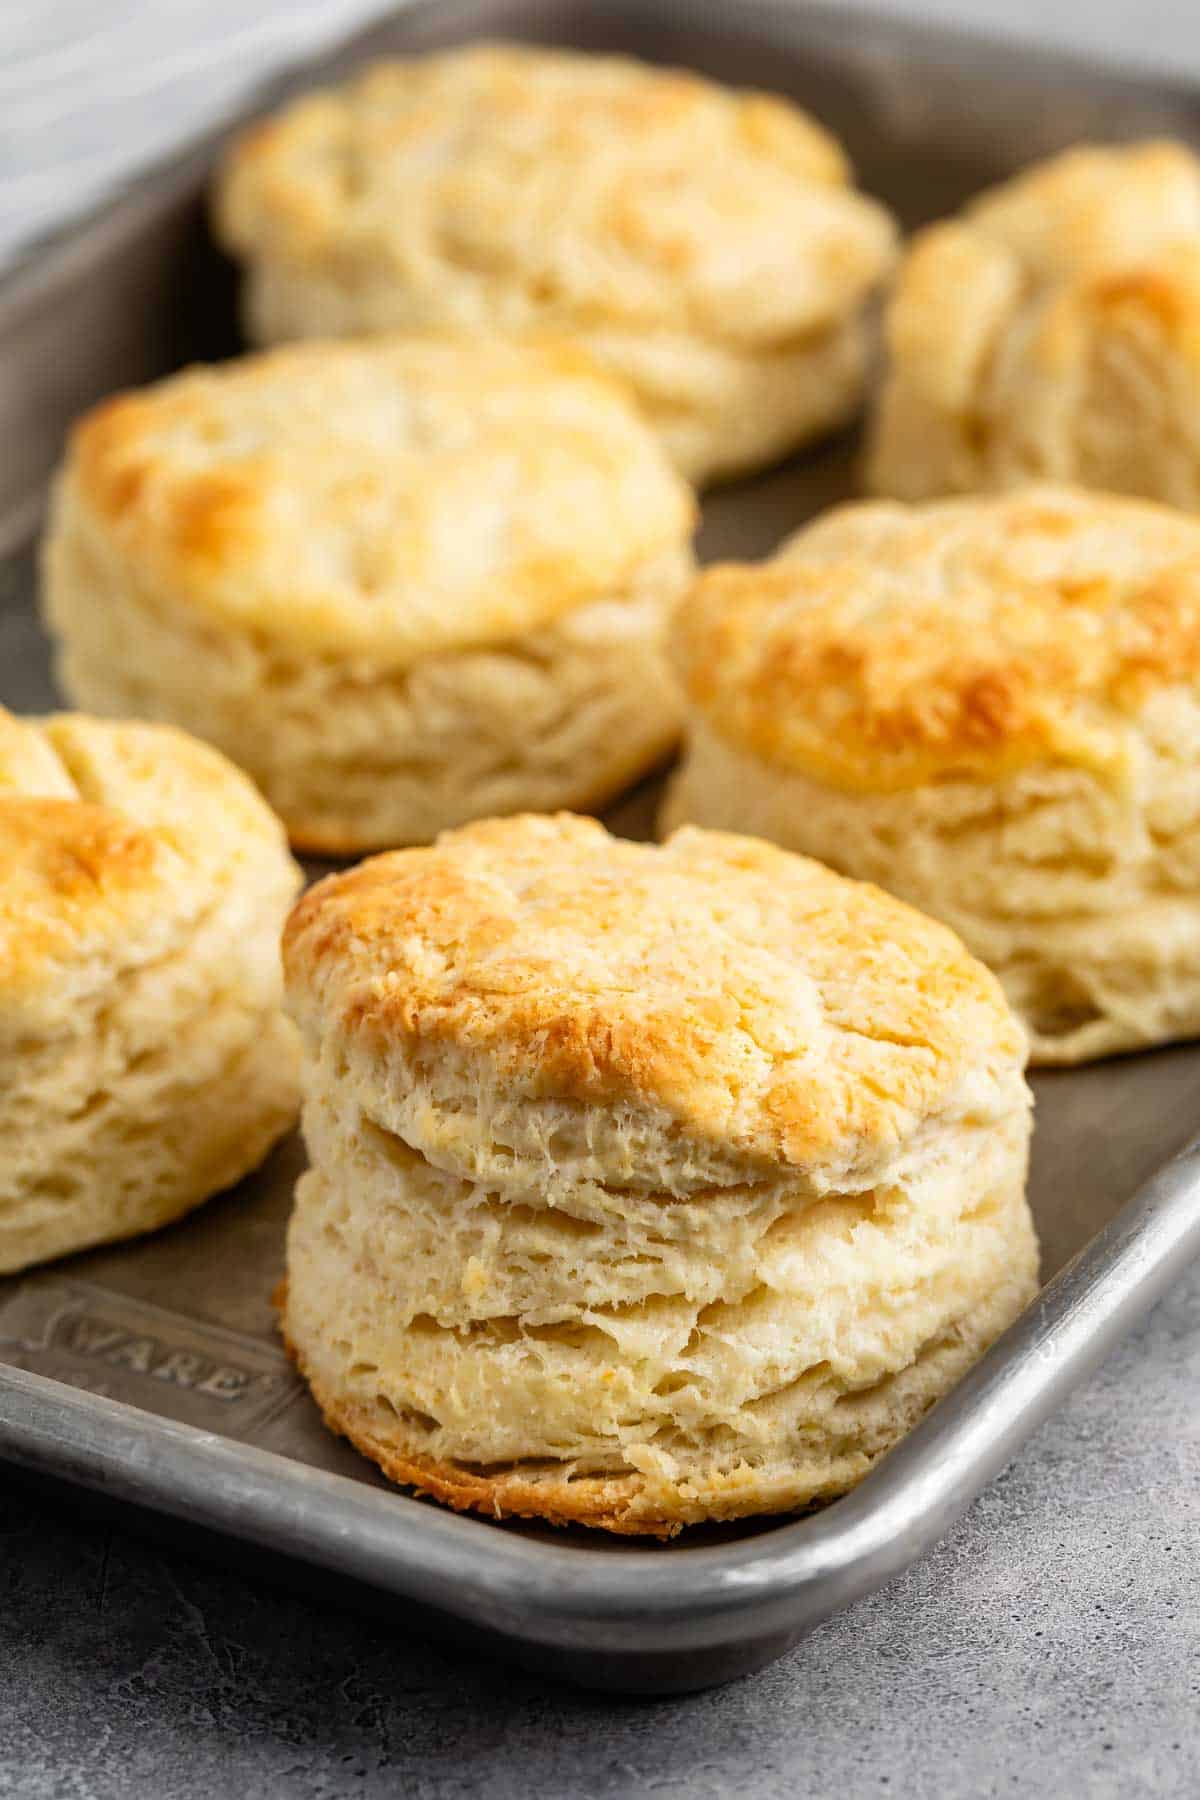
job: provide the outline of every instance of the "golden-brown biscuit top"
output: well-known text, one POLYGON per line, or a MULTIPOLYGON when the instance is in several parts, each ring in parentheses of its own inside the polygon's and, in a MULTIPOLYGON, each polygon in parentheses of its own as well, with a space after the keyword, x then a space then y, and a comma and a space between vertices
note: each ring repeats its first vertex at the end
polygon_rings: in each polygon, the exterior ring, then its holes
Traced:
POLYGON ((318 1038, 357 1054, 377 1092, 395 1093, 395 1057, 411 1074, 453 1064, 460 1112, 501 1091, 508 1105, 603 1109, 607 1119, 653 1119, 667 1164, 682 1167, 696 1145, 716 1146, 739 1163, 743 1180, 824 1166, 874 1165, 972 1084, 981 1105, 1000 1072, 1020 1067, 1024 1041, 994 979, 948 930, 878 890, 759 841, 687 828, 659 848, 614 838, 592 819, 528 815, 466 827, 425 848, 386 854, 320 883, 296 906, 284 935, 285 968, 293 1009, 318 1038))
POLYGON ((1036 332, 1049 381, 1059 368, 1066 383, 1088 337, 1132 312, 1147 318, 1192 364, 1200 364, 1200 159, 1183 144, 1153 141, 1129 146, 1082 146, 1042 163, 979 197, 958 216, 918 231, 904 258, 888 308, 886 334, 894 364, 924 393, 950 412, 972 406, 1007 333, 1036 332))
POLYGON ((1159 140, 1124 146, 1081 146, 1039 164, 1014 179, 982 194, 963 214, 970 227, 1014 252, 1032 277, 1047 280, 1132 266, 1180 239, 1200 237, 1200 158, 1183 144, 1159 140))
POLYGON ((851 790, 888 792, 958 773, 987 779, 1039 761, 1083 765, 1119 778, 1126 766, 1129 723, 1153 689, 1200 679, 1200 521, 1152 504, 1044 486, 1009 497, 963 499, 911 507, 885 502, 847 505, 799 532, 764 565, 722 565, 706 571, 677 614, 675 651, 691 700, 719 734, 766 759, 851 790))
POLYGON ((170 950, 182 929, 202 914, 245 856, 283 843, 281 829, 247 779, 211 749, 168 727, 104 722, 69 713, 38 721, 18 719, 0 708, 0 1025, 4 1008, 47 993, 60 1005, 111 977, 115 969, 139 966, 170 950))
POLYGON ((96 538, 97 554, 120 554, 134 578, 203 613, 297 651, 364 657, 393 668, 446 649, 494 641, 535 628, 585 600, 617 593, 646 559, 687 542, 695 504, 622 389, 573 349, 385 339, 352 345, 309 343, 181 375, 100 405, 76 428, 59 499, 96 538))
POLYGON ((379 62, 336 89, 303 97, 235 143, 216 197, 219 230, 234 252, 349 279, 393 273, 414 322, 504 332, 542 323, 692 331, 748 345, 775 343, 848 314, 880 276, 892 254, 893 228, 883 209, 852 190, 841 149, 813 120, 779 97, 730 91, 684 71, 656 69, 629 59, 485 44, 417 60, 379 62))

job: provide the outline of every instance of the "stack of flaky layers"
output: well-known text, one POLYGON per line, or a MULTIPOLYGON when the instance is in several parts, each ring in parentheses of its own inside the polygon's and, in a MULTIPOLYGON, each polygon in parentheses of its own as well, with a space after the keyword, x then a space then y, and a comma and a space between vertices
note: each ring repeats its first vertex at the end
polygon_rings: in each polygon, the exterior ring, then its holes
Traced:
POLYGON ((62 715, 32 724, 0 711, 0 1273, 165 1224, 248 1172, 293 1122, 298 1098, 298 1043, 282 1010, 278 933, 301 879, 277 822, 245 777, 209 748, 171 729, 62 715))
POLYGON ((313 1168, 301 1179, 289 1237, 284 1330, 326 1416, 395 1477, 458 1505, 668 1536, 686 1522, 794 1508, 850 1487, 1021 1309, 1036 1285, 1036 1246, 1024 1192, 1030 1117, 1022 1035, 996 983, 947 930, 878 892, 749 838, 685 830, 660 848, 613 839, 593 820, 532 817, 468 827, 427 850, 396 852, 321 883, 294 912, 284 944, 289 993, 306 1045, 305 1131, 313 1168))
POLYGON ((677 620, 676 652, 692 706, 688 753, 667 800, 662 823, 750 830, 888 888, 950 924, 999 975, 1042 1063, 1072 1063, 1194 1034, 1200 1023, 1200 521, 1156 505, 1045 486, 991 499, 966 499, 909 507, 884 502, 838 509, 800 532, 765 564, 708 570, 677 620))

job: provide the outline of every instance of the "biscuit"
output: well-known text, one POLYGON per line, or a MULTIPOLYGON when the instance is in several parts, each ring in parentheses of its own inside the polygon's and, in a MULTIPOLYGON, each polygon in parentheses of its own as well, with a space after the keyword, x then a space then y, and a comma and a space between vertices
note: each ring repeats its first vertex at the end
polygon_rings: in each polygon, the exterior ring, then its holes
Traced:
POLYGON ((113 723, 65 714, 34 722, 0 711, 0 1273, 162 1226, 249 1172, 290 1125, 298 1108, 298 1042, 282 1010, 278 934, 300 881, 278 824, 244 777, 209 748, 167 728, 113 723))
POLYGON ((724 89, 692 74, 616 58, 501 44, 370 66, 340 88, 307 95, 234 142, 214 194, 217 235, 245 268, 244 316, 252 342, 430 329, 483 338, 549 331, 576 338, 631 384, 680 470, 697 483, 768 462, 848 419, 862 398, 867 344, 863 305, 892 263, 895 230, 885 210, 854 190, 841 148, 812 119, 780 97, 724 89))
POLYGON ((693 499, 622 391, 576 349, 384 340, 350 345, 306 344, 183 375, 99 406, 76 430, 55 494, 44 566, 44 612, 58 643, 57 677, 74 702, 99 713, 163 718, 210 740, 252 775, 300 847, 333 854, 420 841, 476 816, 565 805, 588 809, 606 803, 668 752, 679 732, 679 700, 663 648, 667 613, 692 569, 693 499))
POLYGON ((1075 149, 982 196, 961 217, 920 232, 903 262, 887 314, 888 371, 872 429, 866 480, 874 492, 909 501, 962 492, 1005 490, 1043 478, 1149 498, 1189 510, 1200 508, 1200 159, 1181 144, 1075 149))
POLYGON ((799 1508, 849 1489, 1018 1313, 1036 1287, 1036 1245, 1023 1191, 1030 1120, 1023 1036, 994 979, 947 930, 876 890, 753 840, 689 829, 660 848, 611 838, 597 822, 559 815, 486 822, 322 881, 295 909, 285 933, 285 982, 306 1049, 304 1128, 312 1166, 299 1183, 288 1242, 284 1333, 326 1417, 391 1476, 459 1507, 666 1536, 688 1523, 799 1508))
POLYGON ((950 924, 996 972, 1029 1030, 1035 1062, 1072 1063, 1200 1032, 1200 521, 1147 503, 1046 486, 1013 496, 946 501, 915 507, 873 502, 839 509, 798 533, 765 565, 710 569, 679 616, 676 649, 691 708, 688 755, 664 808, 665 829, 685 821, 749 831, 878 883, 950 924))

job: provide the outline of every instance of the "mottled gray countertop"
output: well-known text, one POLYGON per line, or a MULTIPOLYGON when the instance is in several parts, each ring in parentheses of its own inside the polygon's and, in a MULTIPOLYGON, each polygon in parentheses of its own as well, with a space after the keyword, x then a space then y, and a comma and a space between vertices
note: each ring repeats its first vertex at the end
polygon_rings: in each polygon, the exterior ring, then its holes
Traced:
MULTIPOLYGON (((574 1693, 409 1636, 403 1612, 372 1622, 98 1524, 87 1499, 33 1500, 0 1468, 0 1796, 149 1797, 160 1800, 361 1795, 464 1796, 787 1796, 1115 1796, 1200 1794, 1200 1271, 1194 1271, 1039 1435, 935 1553, 876 1596, 827 1624, 775 1667, 731 1687, 684 1700, 629 1702, 574 1693)), ((228 0, 8 0, 0 10, 0 257, 91 199, 146 158, 228 108, 245 87, 287 56, 312 50, 373 11, 371 4, 228 0)), ((925 13, 1053 39, 1200 76, 1200 11, 1173 1, 926 0, 925 13)))
POLYGON ((880 1593, 831 1621, 775 1666, 726 1688, 680 1700, 626 1701, 572 1691, 408 1637, 402 1606, 391 1622, 367 1622, 88 1523, 86 1496, 60 1511, 0 1490, 0 1795, 206 1800, 401 1795, 430 1800, 657 1795, 662 1800, 789 1800, 876 1795, 922 1800, 1009 1795, 1187 1797, 1200 1793, 1200 1271, 1193 1272, 1040 1434, 935 1552, 880 1593))

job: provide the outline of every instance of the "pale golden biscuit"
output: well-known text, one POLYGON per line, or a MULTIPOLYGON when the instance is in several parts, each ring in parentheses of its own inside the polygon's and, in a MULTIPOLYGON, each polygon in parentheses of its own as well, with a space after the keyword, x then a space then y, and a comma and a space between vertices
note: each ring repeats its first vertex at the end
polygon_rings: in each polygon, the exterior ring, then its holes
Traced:
POLYGON ((1189 510, 1200 508, 1200 159, 1182 144, 1162 143, 1073 150, 980 197, 959 217, 918 234, 902 265, 887 316, 889 367, 873 426, 867 473, 872 490, 912 502, 942 494, 1013 488, 1033 480, 1050 479, 1151 498, 1189 510))
POLYGON ((695 75, 620 58, 486 44, 417 60, 379 62, 337 89, 309 94, 240 138, 229 153, 215 196, 217 234, 246 269, 245 318, 253 341, 434 329, 485 338, 549 330, 574 337, 630 382, 677 464, 691 480, 703 481, 771 460, 850 417, 862 398, 867 341, 863 306, 891 263, 895 231, 884 209, 853 190, 842 150, 812 119, 780 97, 724 89, 695 75))
POLYGON ((77 429, 56 491, 44 567, 44 613, 58 641, 58 676, 72 700, 95 711, 167 719, 210 739, 252 775, 302 847, 334 853, 431 839, 439 830, 485 814, 605 803, 667 753, 679 731, 679 700, 663 649, 667 614, 690 572, 694 502, 621 389, 572 348, 384 340, 354 345, 308 344, 181 376, 98 407, 77 429))
POLYGON ((678 615, 677 653, 691 708, 688 753, 664 809, 665 829, 686 821, 753 832, 882 885, 949 923, 997 973, 1030 1032, 1034 1061, 1070 1063, 1200 1032, 1200 521, 1146 503, 1045 486, 1011 497, 950 501, 913 508, 883 502, 841 508, 798 533, 766 564, 710 569, 678 615))
POLYGON ((34 723, 0 711, 0 1273, 99 1243, 142 1233, 173 1220, 254 1167, 291 1123, 298 1108, 298 1044, 282 1011, 278 932, 301 881, 277 821, 241 774, 212 750, 168 728, 108 723, 68 713, 34 723))
POLYGON ((947 930, 881 893, 752 839, 686 830, 659 849, 610 837, 597 822, 559 815, 486 822, 321 882, 292 913, 283 951, 290 1005, 306 1044, 304 1128, 310 1155, 289 1231, 284 1333, 327 1419, 396 1478, 460 1507, 667 1536, 686 1523, 798 1508, 849 1489, 1016 1315, 1036 1287, 1036 1245, 1023 1191, 1030 1120, 1023 1036, 994 979, 947 930))

